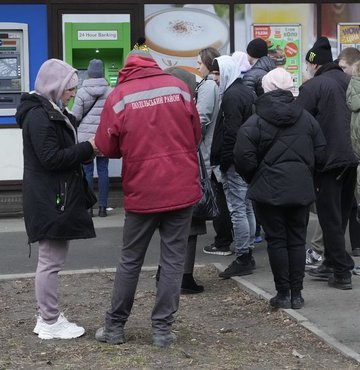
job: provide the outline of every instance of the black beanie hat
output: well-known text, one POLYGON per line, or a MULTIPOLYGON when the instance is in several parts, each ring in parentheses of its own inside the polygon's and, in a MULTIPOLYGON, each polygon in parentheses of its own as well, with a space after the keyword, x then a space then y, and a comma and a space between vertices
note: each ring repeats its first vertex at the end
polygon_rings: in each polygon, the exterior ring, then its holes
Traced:
POLYGON ((218 62, 216 58, 215 58, 212 63, 212 67, 210 72, 215 71, 219 72, 220 70, 218 62))
POLYGON ((256 38, 249 42, 249 43, 247 47, 247 54, 251 57, 256 58, 260 58, 268 55, 268 47, 266 41, 260 38, 256 38))
POLYGON ((331 50, 331 46, 327 37, 320 37, 314 44, 312 48, 310 49, 306 55, 306 61, 307 61, 312 64, 323 65, 333 61, 332 53, 331 50))

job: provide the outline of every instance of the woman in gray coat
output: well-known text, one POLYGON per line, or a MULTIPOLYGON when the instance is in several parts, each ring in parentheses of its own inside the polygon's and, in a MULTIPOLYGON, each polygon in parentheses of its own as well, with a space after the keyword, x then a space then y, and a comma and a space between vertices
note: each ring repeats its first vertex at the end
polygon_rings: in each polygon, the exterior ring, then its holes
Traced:
MULTIPOLYGON (((87 71, 87 77, 84 81, 81 88, 77 92, 72 112, 79 123, 78 134, 80 142, 86 141, 95 135, 98 126, 100 122, 100 117, 105 101, 111 90, 104 76, 103 67, 103 61, 94 59, 90 61, 87 71)), ((108 172, 108 167, 109 159, 100 155, 96 157, 96 162, 98 177, 99 195, 98 199, 99 209, 99 217, 107 217, 106 211, 109 185, 108 172)), ((89 186, 93 189, 94 160, 84 165, 84 169, 89 186)), ((92 216, 92 208, 90 212, 92 216)))

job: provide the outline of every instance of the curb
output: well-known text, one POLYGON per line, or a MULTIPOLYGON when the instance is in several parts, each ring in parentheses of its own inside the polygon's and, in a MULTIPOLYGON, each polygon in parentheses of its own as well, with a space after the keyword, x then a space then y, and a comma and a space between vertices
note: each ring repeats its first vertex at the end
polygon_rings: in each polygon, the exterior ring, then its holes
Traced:
MULTIPOLYGON (((360 363, 360 354, 346 346, 341 343, 333 337, 329 335, 320 329, 306 318, 295 310, 291 309, 280 309, 299 324, 314 334, 314 335, 345 356, 356 361, 356 362, 360 363)), ((230 279, 234 279, 239 285, 249 293, 267 301, 273 296, 241 277, 234 277, 230 279)), ((224 271, 225 266, 219 263, 212 264, 220 271, 224 271)))

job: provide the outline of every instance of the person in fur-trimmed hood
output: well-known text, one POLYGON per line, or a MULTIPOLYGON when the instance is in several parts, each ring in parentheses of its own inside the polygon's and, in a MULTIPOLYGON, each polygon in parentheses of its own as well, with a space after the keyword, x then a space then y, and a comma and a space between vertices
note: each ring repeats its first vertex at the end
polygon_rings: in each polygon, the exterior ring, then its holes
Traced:
POLYGON ((65 62, 57 59, 50 59, 42 64, 35 81, 35 92, 23 93, 16 115, 17 124, 22 128, 24 164, 23 185, 23 207, 26 230, 30 243, 39 241, 39 254, 35 280, 35 288, 38 310, 38 318, 34 332, 42 339, 69 339, 84 335, 84 328, 68 322, 59 309, 57 293, 58 287, 57 274, 63 267, 69 248, 69 240, 95 237, 95 233, 93 223, 87 211, 84 190, 84 182, 81 164, 91 159, 96 148, 93 138, 82 143, 78 143, 75 118, 65 109, 68 103, 75 95, 78 80, 77 71, 65 62))

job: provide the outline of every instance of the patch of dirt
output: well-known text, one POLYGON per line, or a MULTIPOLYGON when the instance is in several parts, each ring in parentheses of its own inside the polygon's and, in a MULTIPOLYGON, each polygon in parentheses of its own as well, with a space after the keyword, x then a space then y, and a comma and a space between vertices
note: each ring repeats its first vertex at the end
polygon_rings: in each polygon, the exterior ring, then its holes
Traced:
POLYGON ((268 303, 255 297, 240 289, 234 280, 219 280, 216 268, 210 265, 196 270, 195 277, 205 285, 205 292, 197 295, 183 295, 173 328, 177 336, 177 342, 165 349, 160 349, 153 346, 151 340, 151 326, 150 317, 155 297, 155 287, 154 272, 142 272, 132 313, 125 328, 127 343, 117 346, 97 343, 94 338, 95 330, 103 325, 105 312, 110 303, 114 274, 106 273, 71 275, 61 275, 60 280, 60 301, 62 309, 69 319, 85 327, 86 335, 75 340, 41 340, 32 332, 35 322, 34 279, 25 279, 0 282, 0 369, 95 369, 252 369, 256 370, 283 369, 360 369, 359 365, 354 361, 349 360, 319 340, 310 332, 300 326, 281 311, 270 310, 268 303))

